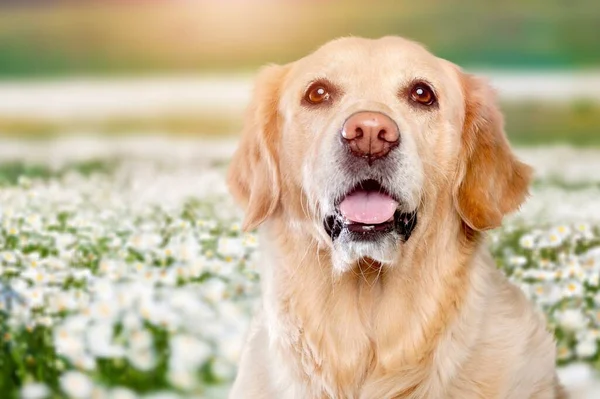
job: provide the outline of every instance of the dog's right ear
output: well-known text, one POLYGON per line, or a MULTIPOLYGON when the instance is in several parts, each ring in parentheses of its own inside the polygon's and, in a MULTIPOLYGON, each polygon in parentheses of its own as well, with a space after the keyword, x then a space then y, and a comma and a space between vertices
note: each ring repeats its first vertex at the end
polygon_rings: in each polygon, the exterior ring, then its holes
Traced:
POLYGON ((288 70, 286 66, 270 65, 261 70, 255 81, 253 97, 247 111, 240 143, 229 168, 227 182, 230 190, 235 199, 245 208, 245 217, 241 228, 246 231, 254 229, 274 213, 279 203, 280 193, 279 159, 278 146, 280 141, 278 108, 281 86, 288 70))

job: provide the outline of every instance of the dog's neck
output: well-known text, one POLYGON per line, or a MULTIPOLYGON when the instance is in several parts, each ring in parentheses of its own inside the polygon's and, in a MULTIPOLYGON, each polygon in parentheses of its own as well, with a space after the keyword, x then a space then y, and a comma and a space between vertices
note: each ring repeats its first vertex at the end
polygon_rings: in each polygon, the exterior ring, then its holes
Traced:
POLYGON ((318 242, 307 233, 289 232, 289 225, 277 219, 269 223, 263 234, 262 242, 267 260, 263 274, 264 311, 269 323, 271 338, 283 351, 282 356, 297 356, 299 375, 321 375, 325 385, 352 386, 387 370, 410 368, 411 364, 429 361, 438 340, 456 316, 470 290, 473 276, 470 270, 474 263, 473 258, 480 247, 479 239, 468 234, 458 216, 446 211, 452 220, 428 220, 424 217, 408 242, 404 244, 396 264, 382 268, 367 259, 358 262, 353 270, 337 275, 332 272, 330 250, 319 247, 318 242))

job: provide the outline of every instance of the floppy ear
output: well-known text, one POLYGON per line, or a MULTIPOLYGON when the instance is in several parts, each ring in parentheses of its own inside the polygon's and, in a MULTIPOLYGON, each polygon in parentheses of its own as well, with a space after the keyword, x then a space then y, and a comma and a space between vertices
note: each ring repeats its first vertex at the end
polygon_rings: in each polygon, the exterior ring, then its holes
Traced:
POLYGON ((454 196, 455 206, 464 222, 474 230, 481 231, 500 226, 504 215, 518 209, 528 194, 528 187, 533 169, 516 159, 510 147, 504 131, 504 123, 502 115, 496 103, 495 94, 487 82, 473 76, 460 73, 462 77, 466 112, 462 135, 462 147, 454 196))
POLYGON ((267 219, 275 210, 279 204, 280 188, 278 164, 278 145, 279 141, 278 122, 278 107, 280 87, 288 68, 280 66, 273 65, 265 68, 260 72, 255 82, 254 94, 247 111, 240 143, 229 168, 227 180, 230 190, 234 197, 245 209, 245 218, 243 222, 242 229, 247 231, 255 228, 267 219))

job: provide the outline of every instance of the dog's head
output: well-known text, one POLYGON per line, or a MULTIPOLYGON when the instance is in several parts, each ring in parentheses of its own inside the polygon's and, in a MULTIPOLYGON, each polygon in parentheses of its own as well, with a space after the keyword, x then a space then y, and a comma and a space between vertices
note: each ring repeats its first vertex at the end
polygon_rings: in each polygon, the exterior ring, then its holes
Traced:
POLYGON ((504 215, 518 208, 527 193, 530 169, 514 158, 503 130, 503 121, 490 88, 485 82, 464 73, 456 66, 431 54, 418 44, 396 37, 387 37, 377 40, 346 38, 330 42, 305 58, 284 66, 269 66, 262 71, 257 79, 240 146, 233 159, 228 178, 232 193, 245 207, 244 229, 253 229, 269 218, 280 218, 292 224, 305 226, 316 240, 330 246, 336 271, 344 271, 362 258, 370 258, 382 264, 392 264, 415 229, 426 223, 442 223, 433 219, 436 203, 445 198, 451 203, 453 216, 460 217, 469 230, 480 231, 499 226, 504 215))

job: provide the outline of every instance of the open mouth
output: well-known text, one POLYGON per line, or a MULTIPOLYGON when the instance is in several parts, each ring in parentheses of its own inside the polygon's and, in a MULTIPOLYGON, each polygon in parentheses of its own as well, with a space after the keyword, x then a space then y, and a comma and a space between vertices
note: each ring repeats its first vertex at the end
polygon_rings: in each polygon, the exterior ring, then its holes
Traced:
POLYGON ((417 222, 416 212, 404 213, 399 210, 399 201, 396 199, 375 180, 365 180, 347 193, 336 206, 336 214, 328 216, 324 222, 325 229, 334 241, 345 229, 352 240, 373 241, 388 233, 395 231, 400 234, 404 241, 408 240, 417 222))

